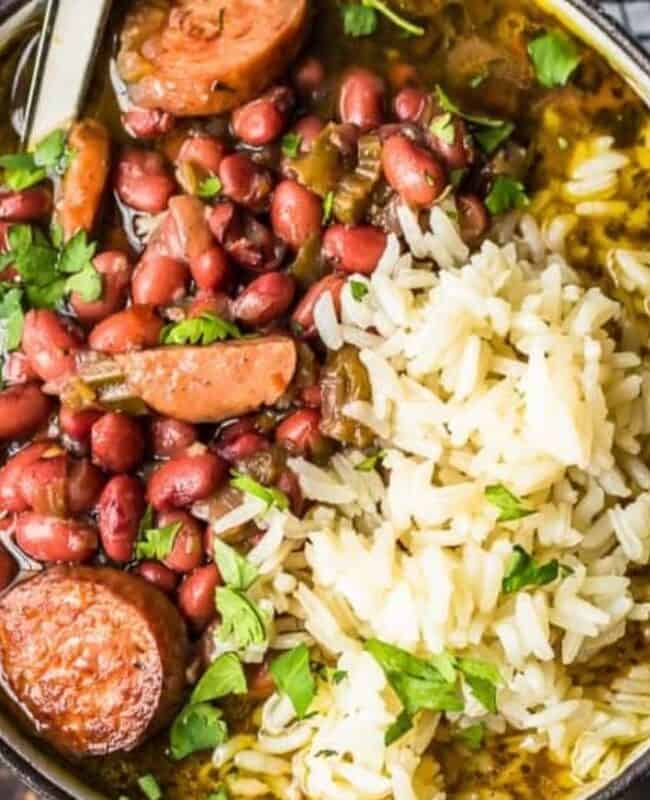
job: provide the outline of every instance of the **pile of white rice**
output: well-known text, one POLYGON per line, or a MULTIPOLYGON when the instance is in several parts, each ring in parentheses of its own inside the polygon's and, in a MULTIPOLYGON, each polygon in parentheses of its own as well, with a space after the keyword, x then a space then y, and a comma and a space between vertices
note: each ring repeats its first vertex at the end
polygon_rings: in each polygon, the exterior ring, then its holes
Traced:
MULTIPOLYGON (((650 620, 650 603, 634 601, 628 571, 650 561, 650 473, 640 453, 650 429, 650 369, 641 356, 641 345, 618 304, 597 288, 585 286, 528 215, 510 224, 508 245, 487 242, 472 256, 463 243, 445 203, 433 210, 425 233, 406 207, 399 214, 409 252, 393 236, 373 277, 354 276, 343 291, 341 323, 326 297, 317 311, 317 324, 323 340, 335 350, 347 342, 358 347, 372 384, 372 401, 350 403, 345 414, 374 430, 384 449, 387 477, 354 469, 366 455, 352 450, 336 456, 325 471, 299 458, 290 462, 306 495, 317 503, 304 521, 274 510, 260 517, 260 502, 252 498, 220 523, 219 531, 256 515, 269 530, 250 556, 263 572, 251 595, 270 604, 276 618, 269 645, 283 650, 304 642, 315 645, 347 675, 337 686, 321 681, 311 717, 297 722, 288 699, 275 694, 261 710, 259 736, 235 736, 213 756, 234 796, 324 800, 444 800, 446 786, 440 773, 421 782, 415 773, 440 724, 439 714, 420 712, 411 731, 387 748, 383 737, 402 708, 378 664, 361 647, 373 635, 423 657, 446 650, 495 663, 505 681, 498 691, 498 714, 489 714, 467 688, 465 712, 449 715, 460 728, 482 722, 492 732, 521 731, 522 747, 534 753, 548 747, 554 758, 568 765, 577 783, 594 784, 619 772, 624 756, 650 737, 650 667, 636 667, 610 684, 588 692, 572 679, 577 665, 625 635, 627 622, 650 620), (573 573, 548 585, 504 595, 501 582, 515 543, 541 563, 557 558, 573 573), (514 522, 498 524, 499 510, 486 499, 486 486, 502 483, 536 513, 514 522), (369 290, 362 300, 353 299, 351 281, 363 282, 369 290)), ((633 281, 644 276, 617 254, 619 268, 633 281)))

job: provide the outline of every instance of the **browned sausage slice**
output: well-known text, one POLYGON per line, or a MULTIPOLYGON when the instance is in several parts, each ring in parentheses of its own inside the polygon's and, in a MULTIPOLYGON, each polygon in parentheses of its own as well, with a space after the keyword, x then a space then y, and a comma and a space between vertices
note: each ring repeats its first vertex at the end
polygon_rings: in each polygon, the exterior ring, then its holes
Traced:
POLYGON ((129 86, 130 97, 136 106, 161 109, 178 116, 206 115, 220 113, 236 107, 258 95, 282 74, 298 53, 308 23, 308 0, 174 0, 164 3, 159 0, 138 0, 127 18, 122 32, 118 66, 121 76, 129 86))
POLYGON ((80 567, 56 567, 17 585, 0 599, 0 682, 23 719, 57 749, 75 756, 94 756, 132 749, 169 722, 182 699, 189 648, 184 625, 174 605, 160 592, 136 576, 108 568, 80 567))
POLYGON ((110 156, 110 141, 108 132, 102 124, 94 120, 86 119, 75 124, 71 130, 68 139, 68 144, 73 152, 73 156, 62 183, 62 189, 56 207, 58 221, 62 226, 66 240, 81 230, 91 231, 95 222, 108 176, 110 156))
POLYGON ((117 356, 125 374, 131 392, 159 414, 192 423, 216 422, 249 413, 267 405, 273 405, 285 392, 294 375, 297 357, 295 343, 288 337, 278 335, 257 339, 226 342, 206 347, 173 347, 159 348, 117 356))

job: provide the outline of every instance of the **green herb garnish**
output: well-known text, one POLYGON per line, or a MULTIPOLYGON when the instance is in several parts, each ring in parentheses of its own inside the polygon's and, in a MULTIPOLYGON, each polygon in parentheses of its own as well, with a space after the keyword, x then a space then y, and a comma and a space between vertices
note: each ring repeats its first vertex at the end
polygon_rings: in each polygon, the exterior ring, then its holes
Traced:
POLYGON ((581 56, 576 44, 563 33, 558 31, 551 31, 533 40, 527 48, 534 65, 538 81, 546 88, 556 88, 565 86, 581 61, 581 56))
POLYGON ((191 703, 195 704, 219 699, 231 694, 241 695, 247 693, 247 682, 241 662, 237 654, 230 652, 222 655, 207 669, 197 684, 191 696, 191 703))
POLYGON ((565 565, 561 565, 556 558, 542 565, 538 564, 526 550, 519 545, 515 545, 502 582, 502 591, 507 594, 511 594, 529 586, 543 586, 551 583, 561 576, 565 577, 573 573, 572 568, 565 565))
POLYGON ((182 522, 176 522, 160 528, 148 528, 143 531, 135 546, 135 558, 139 560, 142 559, 152 559, 162 561, 172 552, 176 538, 182 527, 182 522))
POLYGON ((147 774, 137 779, 137 784, 145 796, 150 800, 160 800, 163 796, 161 789, 155 778, 152 774, 147 774))
POLYGON ((212 176, 204 179, 199 183, 198 190, 198 196, 203 199, 212 199, 218 195, 219 195, 223 188, 221 180, 216 176, 212 176))
POLYGON ((486 487, 485 492, 486 499, 500 511, 497 522, 508 522, 520 519, 535 513, 534 510, 526 508, 518 497, 511 492, 502 484, 495 484, 486 487))
POLYGON ((188 704, 177 717, 172 726, 170 733, 170 755, 175 760, 181 760, 196 752, 215 748, 227 740, 228 732, 226 723, 222 718, 221 711, 207 703, 188 704))
POLYGON ((359 37, 371 35, 377 30, 378 22, 378 15, 381 14, 409 35, 418 36, 424 35, 426 31, 423 27, 414 24, 395 12, 382 0, 361 0, 360 4, 344 4, 341 9, 345 34, 352 37, 359 37))
POLYGON ((243 650, 252 645, 261 644, 266 640, 266 626, 260 608, 241 591, 227 587, 219 587, 216 592, 216 605, 222 620, 218 635, 219 639, 230 644, 237 650, 243 650))
POLYGON ((369 293, 369 289, 367 285, 361 281, 351 280, 350 283, 350 288, 353 299, 359 302, 369 293))
POLYGON ((287 695, 291 701, 298 718, 303 718, 307 712, 316 692, 316 685, 310 664, 309 649, 304 643, 279 656, 271 663, 270 670, 277 685, 283 693, 287 695))
POLYGON ((201 345, 206 346, 218 341, 223 341, 229 338, 241 338, 242 334, 235 324, 208 313, 203 313, 198 317, 184 320, 178 323, 173 323, 164 327, 160 335, 160 342, 164 345, 201 345))
POLYGON ((485 734, 485 724, 479 723, 462 729, 457 733, 456 738, 464 744, 470 749, 476 751, 480 750, 484 740, 485 734))
POLYGON ((530 201, 523 184, 519 181, 511 177, 503 175, 498 175, 486 199, 486 206, 492 215, 499 215, 505 213, 511 210, 524 208, 529 205, 530 201))
POLYGON ((329 191, 326 195, 323 201, 323 214, 322 221, 323 225, 327 225, 331 221, 333 213, 335 197, 335 193, 333 191, 329 191))
POLYGON ((288 133, 281 139, 281 147, 284 155, 289 158, 297 158, 299 155, 303 137, 295 133, 288 133))
POLYGON ((431 133, 447 144, 451 145, 455 142, 456 136, 456 131, 453 114, 447 112, 434 118, 429 126, 431 133))
POLYGON ((288 510, 290 504, 287 496, 279 489, 272 487, 266 487, 256 481, 248 475, 234 471, 231 471, 232 478, 230 482, 231 486, 243 492, 251 495, 261 500, 270 508, 274 506, 283 511, 288 510))
POLYGON ((361 472, 371 472, 378 467, 387 454, 385 450, 380 450, 375 453, 370 455, 355 466, 355 470, 361 472))
POLYGON ((246 558, 242 556, 234 549, 215 536, 213 546, 215 561, 225 584, 233 589, 247 590, 258 577, 258 571, 246 558))
MULTIPOLYGON (((449 96, 439 84, 436 89, 438 103, 443 111, 450 115, 456 115, 468 122, 472 134, 481 148, 489 154, 495 151, 503 142, 507 140, 514 130, 514 125, 510 122, 495 118, 469 113, 462 110, 449 96)), ((453 139, 448 143, 453 143, 453 139)))
POLYGON ((43 181, 50 174, 62 174, 68 167, 71 157, 71 151, 65 146, 65 133, 61 130, 57 130, 44 139, 36 148, 33 153, 13 154, 0 157, 0 168, 4 170, 4 184, 14 191, 21 191, 29 188, 43 181))

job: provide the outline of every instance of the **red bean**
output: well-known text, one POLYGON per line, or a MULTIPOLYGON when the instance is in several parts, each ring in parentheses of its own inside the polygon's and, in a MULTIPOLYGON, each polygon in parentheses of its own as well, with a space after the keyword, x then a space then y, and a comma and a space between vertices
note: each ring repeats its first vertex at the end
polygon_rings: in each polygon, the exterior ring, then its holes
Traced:
POLYGON ((313 409, 302 409, 295 412, 283 420, 276 430, 275 435, 276 442, 282 446, 291 453, 297 455, 307 455, 313 452, 324 440, 319 428, 321 419, 320 411, 313 409))
POLYGON ((0 220, 5 220, 11 222, 33 222, 50 215, 52 208, 52 201, 50 193, 43 188, 35 187, 18 192, 0 192, 0 220))
POLYGON ((52 310, 30 310, 25 317, 22 342, 22 348, 29 361, 31 367, 43 381, 53 381, 75 371, 75 355, 82 346, 82 339, 77 332, 52 310))
POLYGON ((182 455, 172 459, 161 466, 150 477, 147 491, 149 502, 158 510, 168 510, 190 506, 195 502, 208 498, 216 489, 226 476, 226 464, 216 455, 209 452, 195 455, 182 455))
POLYGON ((122 115, 122 125, 130 136, 145 140, 153 139, 164 135, 172 130, 175 124, 175 118, 169 113, 153 109, 134 108, 122 115))
POLYGON ((18 567, 14 559, 4 547, 0 544, 0 592, 5 590, 12 582, 18 571, 18 567))
POLYGON ((106 484, 98 502, 98 525, 102 547, 110 559, 119 563, 126 563, 132 559, 134 546, 137 539, 140 522, 145 509, 144 492, 141 481, 127 475, 116 475, 106 484))
POLYGON ((62 517, 66 515, 68 509, 66 485, 68 456, 57 448, 58 453, 50 457, 43 457, 24 467, 20 474, 20 491, 29 509, 41 514, 62 517))
POLYGON ((248 458, 263 450, 268 450, 270 447, 270 443, 265 437, 258 433, 254 432, 247 432, 226 440, 218 445, 218 454, 226 461, 230 463, 235 463, 243 459, 248 458))
POLYGON ((34 383, 25 383, 10 387, 0 393, 0 441, 20 438, 32 433, 47 422, 49 416, 54 406, 53 400, 43 393, 38 385, 34 383))
POLYGON ((178 585, 179 580, 179 576, 159 562, 153 561, 143 561, 132 571, 147 581, 166 594, 172 594, 178 585))
POLYGON ((197 432, 194 425, 170 418, 158 417, 151 421, 151 437, 153 454, 157 458, 170 458, 181 454, 198 439, 197 432))
POLYGON ((95 508, 106 481, 105 477, 101 471, 87 459, 73 459, 68 462, 67 481, 68 510, 73 515, 90 512, 95 508))
POLYGON ((489 215, 484 203, 478 196, 471 194, 457 196, 456 205, 458 212, 462 239, 469 244, 474 244, 478 240, 486 233, 490 223, 489 215))
POLYGON ((226 144, 218 138, 206 135, 197 135, 186 138, 182 144, 176 160, 180 163, 189 163, 198 167, 205 172, 216 175, 227 150, 226 144))
POLYGON ((184 581, 179 588, 178 597, 178 604, 181 611, 197 630, 203 630, 217 615, 215 600, 216 588, 222 584, 221 576, 217 567, 212 563, 194 570, 184 581))
POLYGON ((285 469, 281 474, 278 480, 277 487, 289 498, 291 511, 295 515, 299 517, 303 515, 305 508, 305 500, 297 477, 293 471, 285 469))
POLYGON ((234 135, 248 144, 254 146, 261 146, 269 144, 280 136, 285 127, 288 114, 291 109, 294 100, 292 92, 285 87, 275 87, 260 97, 246 104, 235 111, 232 116, 232 127, 234 135))
POLYGON ((216 292, 223 289, 228 282, 230 275, 227 255, 222 246, 215 244, 199 256, 190 262, 190 270, 197 287, 201 290, 216 292))
POLYGON ((207 313, 220 317, 227 320, 232 320, 231 301, 227 294, 220 292, 216 292, 200 291, 194 298, 187 310, 187 318, 195 318, 207 313))
POLYGON ((119 311, 126 303, 132 270, 128 257, 122 251, 107 251, 97 256, 93 261, 94 266, 101 276, 102 282, 102 297, 94 302, 85 301, 77 292, 72 293, 70 300, 73 309, 81 322, 94 324, 119 311))
POLYGON ((420 89, 412 87, 404 87, 396 96, 394 100, 394 110, 397 117, 401 122, 425 123, 429 122, 433 112, 433 103, 430 94, 420 89))
POLYGON ((315 141, 326 125, 317 115, 308 115, 297 121, 292 131, 300 137, 300 146, 299 151, 302 155, 310 152, 315 141))
POLYGON ((260 276, 251 282, 242 293, 238 296, 233 305, 233 313, 236 318, 251 326, 264 326, 285 314, 291 305, 295 292, 295 283, 292 277, 284 273, 276 272, 271 272, 260 276))
POLYGON ((31 367, 29 361, 25 355, 19 351, 15 351, 6 355, 2 370, 2 378, 6 383, 11 385, 22 384, 36 380, 38 376, 31 367))
POLYGON ((296 251, 312 236, 319 233, 321 229, 323 213, 322 201, 318 196, 294 180, 285 180, 277 186, 273 196, 271 207, 271 222, 275 234, 296 251))
POLYGON ((181 299, 185 295, 189 274, 186 265, 181 261, 162 255, 150 255, 142 260, 137 266, 132 278, 132 299, 135 304, 157 306, 169 305, 181 299))
POLYGON ((199 566, 203 559, 203 548, 204 526, 188 513, 181 511, 167 511, 158 515, 157 527, 164 527, 180 523, 181 527, 174 539, 171 551, 163 561, 164 565, 176 572, 183 573, 190 572, 199 566))
POLYGON ((163 159, 158 153, 125 147, 117 167, 116 188, 118 195, 125 204, 137 210, 153 214, 162 212, 167 206, 169 200, 175 191, 175 182, 167 172, 163 159))
POLYGON ((471 138, 463 121, 456 118, 453 122, 453 139, 450 143, 445 135, 440 136, 431 132, 429 138, 431 147, 445 164, 449 170, 463 169, 470 165, 474 159, 474 150, 471 138))
POLYGON ((353 68, 344 76, 340 91, 339 102, 339 116, 344 123, 352 123, 364 131, 378 127, 382 124, 384 117, 384 103, 385 87, 381 78, 371 71, 363 68, 353 68))
POLYGON ((91 432, 91 447, 93 462, 106 471, 118 473, 129 472, 141 463, 144 453, 144 438, 139 424, 132 418, 124 414, 116 412, 111 412, 101 417, 93 426, 91 432))
POLYGON ((330 274, 321 279, 308 290, 296 308, 292 316, 292 321, 302 335, 309 336, 314 334, 314 305, 327 290, 331 293, 336 309, 340 311, 340 302, 341 292, 345 283, 345 279, 335 274, 330 274))
POLYGON ((72 439, 79 442, 86 442, 89 440, 92 427, 97 420, 102 416, 102 412, 93 410, 77 411, 71 409, 65 406, 61 406, 59 413, 59 424, 61 431, 72 439))
POLYGON ((68 520, 36 513, 27 512, 19 515, 16 522, 16 543, 29 557, 42 562, 84 562, 93 556, 97 549, 98 539, 96 530, 89 525, 73 520, 68 520))
POLYGON ((334 225, 326 231, 323 241, 323 254, 337 267, 352 273, 371 274, 376 268, 386 248, 387 236, 380 228, 369 225, 362 225, 349 227, 344 225, 334 225))
POLYGON ((431 153, 416 145, 403 135, 398 134, 390 137, 384 144, 382 152, 382 164, 386 179, 393 189, 398 192, 404 201, 414 208, 424 208, 432 205, 442 193, 446 184, 445 172, 439 162, 431 153))
POLYGON ((302 391, 300 396, 302 401, 307 407, 320 408, 322 400, 321 389, 318 384, 313 384, 315 385, 305 387, 302 391))
POLYGON ((263 210, 267 203, 273 187, 273 181, 270 173, 257 165, 247 156, 241 153, 235 153, 224 158, 220 165, 219 172, 219 177, 222 183, 222 191, 225 196, 230 198, 237 203, 255 211, 263 210))
POLYGON ((91 349, 112 354, 124 353, 129 351, 145 349, 156 346, 159 342, 160 333, 163 327, 163 323, 151 306, 136 305, 112 315, 104 320, 95 327, 89 335, 88 342, 91 349))
POLYGON ((261 702, 269 698, 274 692, 276 687, 274 678, 269 668, 269 662, 265 661, 261 664, 250 664, 245 667, 248 691, 247 692, 247 699, 256 702, 261 702))
POLYGON ((12 456, 0 470, 0 509, 10 512, 16 512, 27 511, 30 507, 21 490, 21 483, 23 471, 36 462, 49 450, 56 446, 53 442, 47 440, 30 445, 12 456))
POLYGON ((302 94, 307 95, 319 89, 325 81, 325 69, 321 61, 314 57, 308 57, 297 65, 292 74, 292 81, 297 90, 302 94))

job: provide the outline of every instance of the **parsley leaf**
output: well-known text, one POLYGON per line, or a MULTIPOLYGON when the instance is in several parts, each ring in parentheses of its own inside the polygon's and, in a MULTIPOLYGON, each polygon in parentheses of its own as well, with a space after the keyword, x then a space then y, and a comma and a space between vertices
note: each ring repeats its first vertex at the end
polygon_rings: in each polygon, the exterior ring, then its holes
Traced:
POLYGON ((302 143, 302 136, 295 133, 288 133, 281 139, 281 146, 283 154, 287 157, 292 158, 296 158, 299 156, 302 143))
POLYGON ((219 699, 230 694, 240 695, 247 693, 247 683, 240 659, 235 653, 229 652, 220 656, 205 672, 197 684, 191 696, 191 703, 195 704, 219 699))
POLYGON ((272 487, 266 487, 259 483, 249 476, 245 474, 231 471, 232 479, 230 483, 232 487, 258 498, 264 502, 269 508, 273 506, 277 507, 280 511, 286 511, 289 507, 289 501, 286 495, 279 489, 272 487))
POLYGON ((256 605, 239 590, 226 587, 219 587, 216 592, 216 604, 222 620, 218 635, 220 640, 228 643, 238 650, 243 650, 252 645, 264 643, 266 636, 266 626, 260 610, 256 605))
POLYGON ((298 718, 304 718, 315 695, 316 687, 310 664, 309 649, 304 643, 279 656, 271 663, 270 670, 277 685, 283 693, 287 695, 291 701, 298 718))
POLYGON ((217 791, 210 794, 207 798, 207 800, 229 800, 230 796, 225 788, 226 787, 220 787, 217 791))
POLYGON ((161 789, 154 776, 150 773, 138 778, 137 783, 144 795, 150 800, 160 800, 163 796, 161 789))
POLYGON ((135 555, 136 559, 145 559, 164 560, 172 551, 176 538, 182 527, 182 522, 172 523, 161 528, 148 528, 144 530, 141 536, 136 543, 135 550, 135 555))
POLYGON ((457 659, 445 650, 438 654, 431 656, 430 660, 445 680, 449 683, 453 683, 456 679, 457 659))
POLYGON ((61 175, 68 168, 72 155, 72 151, 66 147, 66 136, 64 131, 59 129, 53 132, 39 143, 35 149, 33 156, 35 164, 40 167, 45 167, 61 175))
POLYGON ((361 301, 369 292, 369 289, 367 285, 361 281, 351 280, 350 283, 350 288, 353 299, 357 301, 361 301))
POLYGON ((227 727, 220 710, 206 703, 190 704, 183 709, 174 722, 170 734, 170 752, 173 760, 181 760, 195 752, 214 748, 224 743, 228 735, 227 727))
POLYGON ((500 511, 497 522, 507 522, 517 520, 535 513, 534 510, 526 508, 518 497, 511 492, 502 484, 495 484, 486 487, 485 492, 486 499, 500 511))
MULTIPOLYGON (((514 130, 514 124, 503 120, 464 112, 449 96, 439 84, 436 88, 437 99, 440 106, 447 115, 457 115, 469 123, 472 134, 482 149, 488 154, 493 153, 502 143, 508 139, 514 130)), ((454 124, 450 121, 446 121, 448 141, 450 145, 455 140, 450 136, 454 124)), ((436 124, 436 120, 445 120, 446 115, 433 119, 432 126, 436 124)), ((432 133, 439 135, 432 127, 432 133)))
POLYGON ((429 127, 432 134, 445 143, 450 145, 454 143, 456 138, 456 130, 453 116, 449 111, 444 114, 434 117, 429 127))
POLYGON ((560 564, 556 558, 543 565, 538 564, 525 549, 516 544, 506 569, 502 584, 502 591, 507 594, 512 594, 528 586, 543 586, 553 582, 560 576, 565 577, 573 573, 572 568, 560 564))
POLYGON ((456 737, 459 741, 463 742, 469 749, 477 751, 481 748, 485 735, 485 725, 481 723, 476 724, 460 730, 456 737))
POLYGON ((333 191, 329 191, 326 195, 323 202, 323 214, 322 221, 323 225, 327 224, 331 221, 333 213, 335 197, 335 193, 333 191))
POLYGON ((413 728, 413 721, 411 716, 404 708, 390 727, 386 731, 384 739, 386 746, 389 746, 413 728))
POLYGON ((378 25, 378 17, 375 9, 356 4, 344 4, 341 9, 344 31, 345 35, 356 38, 371 35, 375 33, 378 25))
POLYGON ((523 208, 529 205, 530 201, 526 193, 524 185, 519 181, 511 177, 503 175, 498 175, 486 199, 486 206, 492 215, 499 215, 511 210, 523 208))
POLYGON ((220 573, 226 585, 236 589, 245 590, 249 588, 258 577, 258 571, 251 563, 234 549, 215 536, 213 545, 214 557, 220 573))
POLYGON ((537 78, 542 85, 547 88, 554 88, 566 86, 571 76, 577 68, 581 60, 581 56, 576 44, 563 33, 558 31, 551 31, 533 40, 527 48, 534 65, 537 78))
POLYGON ((229 338, 241 338, 242 334, 236 325, 212 314, 204 313, 198 317, 184 320, 178 323, 173 323, 164 327, 160 335, 160 342, 164 345, 201 345, 206 346, 218 341, 223 341, 229 338))
POLYGON ((66 292, 77 292, 85 302, 93 302, 97 300, 102 296, 103 288, 102 278, 98 272, 94 267, 90 266, 72 276, 66 281, 65 286, 66 292))
POLYGON ((16 349, 21 345, 24 319, 23 296, 21 289, 11 284, 0 284, 0 356, 16 349))
POLYGON ((361 472, 370 472, 377 468, 381 461, 386 457, 386 450, 380 450, 373 454, 372 454, 355 466, 355 470, 361 472))
POLYGON ((222 190, 223 186, 221 180, 216 176, 212 176, 202 180, 198 187, 198 197, 205 199, 211 199, 218 195, 222 190))
POLYGON ((461 658, 458 662, 458 667, 477 700, 491 713, 497 713, 496 692, 497 688, 502 682, 501 676, 497 668, 488 662, 473 659, 461 658))
POLYGON ((442 110, 448 113, 459 116, 467 121, 478 125, 490 127, 499 127, 503 124, 502 120, 485 116, 472 114, 462 111, 460 107, 453 101, 440 85, 436 85, 436 93, 438 102, 442 110))
POLYGON ((504 122, 499 126, 486 127, 474 131, 474 137, 483 151, 488 154, 492 154, 504 142, 510 137, 513 132, 515 127, 513 123, 509 122, 504 122))
POLYGON ((61 130, 57 130, 40 142, 33 153, 17 154, 12 154, 0 157, 0 166, 4 171, 4 184, 14 191, 21 191, 31 187, 47 178, 49 171, 62 174, 68 166, 71 155, 65 144, 65 133, 61 130))
POLYGON ((80 272, 85 269, 92 266, 92 260, 96 254, 97 246, 95 242, 88 243, 86 231, 82 230, 76 234, 64 245, 60 255, 58 266, 59 271, 67 274, 80 272))

